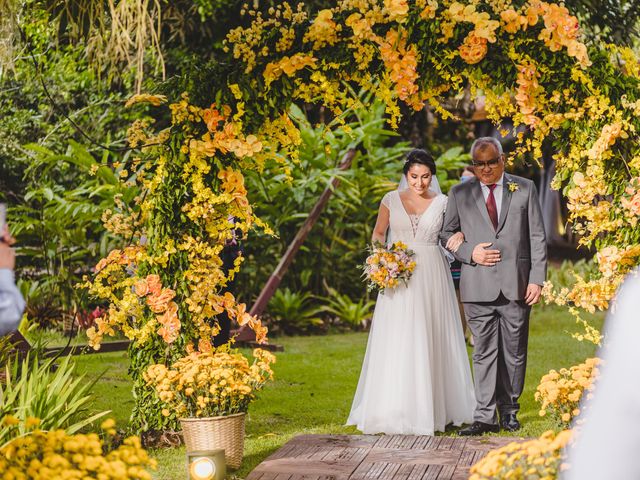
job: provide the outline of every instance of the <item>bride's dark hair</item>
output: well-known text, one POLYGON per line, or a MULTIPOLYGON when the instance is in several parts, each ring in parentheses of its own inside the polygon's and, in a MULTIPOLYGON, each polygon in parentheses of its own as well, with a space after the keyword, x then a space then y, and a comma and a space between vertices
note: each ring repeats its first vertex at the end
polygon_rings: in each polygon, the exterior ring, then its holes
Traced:
POLYGON ((436 175, 436 164, 431 154, 425 150, 421 149, 413 149, 407 154, 405 162, 403 168, 403 172, 406 176, 408 172, 412 165, 418 164, 426 166, 430 169, 432 175, 436 175))

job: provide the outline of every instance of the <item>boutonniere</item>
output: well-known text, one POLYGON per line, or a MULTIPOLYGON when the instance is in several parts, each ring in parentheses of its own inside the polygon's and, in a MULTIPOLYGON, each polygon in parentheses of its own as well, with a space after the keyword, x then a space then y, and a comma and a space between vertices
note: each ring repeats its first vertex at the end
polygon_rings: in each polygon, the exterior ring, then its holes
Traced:
POLYGON ((507 183, 508 188, 510 192, 514 192, 518 191, 520 187, 518 183, 511 181, 507 183))

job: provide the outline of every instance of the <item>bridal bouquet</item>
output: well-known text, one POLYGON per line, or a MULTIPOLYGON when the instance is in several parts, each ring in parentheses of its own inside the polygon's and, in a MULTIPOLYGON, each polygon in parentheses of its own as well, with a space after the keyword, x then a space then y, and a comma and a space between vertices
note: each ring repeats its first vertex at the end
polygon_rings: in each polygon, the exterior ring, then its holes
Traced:
POLYGON ((408 249, 407 245, 401 242, 395 242, 391 246, 387 247, 381 244, 375 244, 370 250, 370 254, 367 258, 363 268, 364 272, 363 276, 367 279, 367 286, 368 290, 382 290, 395 288, 401 281, 406 285, 412 274, 415 268, 416 264, 412 259, 415 254, 413 251, 408 249))

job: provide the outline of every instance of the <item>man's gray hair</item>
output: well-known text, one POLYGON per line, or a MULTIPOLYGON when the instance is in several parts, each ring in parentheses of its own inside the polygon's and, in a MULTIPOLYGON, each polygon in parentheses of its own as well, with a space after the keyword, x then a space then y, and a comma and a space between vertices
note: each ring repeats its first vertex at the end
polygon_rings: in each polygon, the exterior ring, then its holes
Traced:
POLYGON ((494 147, 500 156, 503 155, 503 149, 501 144, 496 138, 492 137, 478 137, 473 143, 471 147, 470 153, 472 160, 477 149, 482 150, 490 145, 494 147))

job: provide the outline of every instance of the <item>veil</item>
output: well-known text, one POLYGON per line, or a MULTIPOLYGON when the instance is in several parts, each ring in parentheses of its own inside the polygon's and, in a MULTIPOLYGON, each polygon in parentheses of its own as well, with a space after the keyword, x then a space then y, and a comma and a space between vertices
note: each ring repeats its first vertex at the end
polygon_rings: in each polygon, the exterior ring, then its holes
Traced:
MULTIPOLYGON (((436 175, 432 175, 432 179, 431 183, 429 187, 429 191, 431 191, 437 194, 443 194, 441 189, 436 175)), ((408 189, 408 183, 404 174, 402 174, 401 179, 397 188, 398 191, 402 191, 408 189)))

